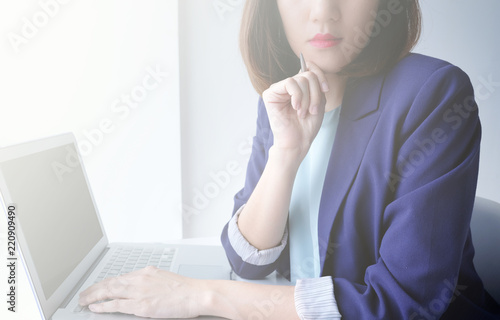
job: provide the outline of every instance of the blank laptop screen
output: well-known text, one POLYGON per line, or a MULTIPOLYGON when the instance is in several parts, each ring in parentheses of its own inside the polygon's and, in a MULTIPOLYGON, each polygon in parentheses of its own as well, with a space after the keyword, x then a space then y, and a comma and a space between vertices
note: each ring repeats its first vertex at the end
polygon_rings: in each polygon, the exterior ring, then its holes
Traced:
POLYGON ((46 299, 50 297, 72 271, 103 236, 86 180, 76 154, 74 144, 68 144, 0 163, 0 167, 13 203, 17 204, 17 218, 20 224, 40 280, 46 299))

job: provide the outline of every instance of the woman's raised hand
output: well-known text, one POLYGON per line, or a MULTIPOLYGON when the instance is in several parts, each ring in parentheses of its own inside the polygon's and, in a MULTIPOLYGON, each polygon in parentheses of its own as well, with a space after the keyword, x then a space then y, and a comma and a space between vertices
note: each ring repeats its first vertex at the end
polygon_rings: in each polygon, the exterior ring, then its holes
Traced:
POLYGON ((317 134, 323 120, 326 101, 325 94, 328 90, 327 80, 324 74, 318 66, 311 62, 307 62, 308 71, 300 73, 294 76, 273 84, 265 91, 262 95, 270 121, 270 125, 274 136, 274 148, 299 152, 300 156, 305 157, 310 146, 317 134))

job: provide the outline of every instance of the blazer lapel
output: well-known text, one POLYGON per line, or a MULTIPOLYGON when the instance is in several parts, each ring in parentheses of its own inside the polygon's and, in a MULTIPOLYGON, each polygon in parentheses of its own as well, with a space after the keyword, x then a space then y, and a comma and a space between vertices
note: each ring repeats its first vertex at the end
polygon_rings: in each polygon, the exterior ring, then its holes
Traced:
POLYGON ((384 80, 384 75, 377 75, 363 80, 356 84, 348 86, 344 96, 339 123, 326 174, 320 203, 318 223, 318 232, 321 269, 322 275, 328 247, 336 245, 330 243, 330 232, 339 210, 354 180, 369 140, 379 118, 379 100, 384 80))

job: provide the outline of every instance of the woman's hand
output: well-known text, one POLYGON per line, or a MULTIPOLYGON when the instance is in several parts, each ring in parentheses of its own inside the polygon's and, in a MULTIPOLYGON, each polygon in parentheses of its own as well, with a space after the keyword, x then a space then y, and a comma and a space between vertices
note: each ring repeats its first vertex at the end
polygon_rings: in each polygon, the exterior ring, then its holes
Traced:
POLYGON ((99 313, 117 312, 152 318, 193 318, 203 315, 208 315, 232 319, 248 319, 252 318, 269 319, 298 319, 295 309, 294 298, 294 286, 287 286, 265 285, 229 280, 200 280, 185 277, 150 266, 143 269, 116 277, 108 278, 88 288, 80 294, 79 305, 88 306, 91 311, 99 313))
POLYGON ((88 288, 80 294, 79 304, 83 306, 88 305, 90 310, 97 313, 106 312, 118 312, 153 318, 188 318, 200 316, 202 287, 201 280, 189 278, 153 267, 147 267, 141 270, 115 277, 106 279, 88 288))
POLYGON ((274 136, 274 148, 297 151, 304 158, 310 146, 317 134, 321 125, 324 115, 326 100, 324 92, 328 91, 327 81, 325 76, 318 66, 311 62, 307 62, 309 71, 304 72, 271 85, 262 95, 268 114, 272 131, 274 136))

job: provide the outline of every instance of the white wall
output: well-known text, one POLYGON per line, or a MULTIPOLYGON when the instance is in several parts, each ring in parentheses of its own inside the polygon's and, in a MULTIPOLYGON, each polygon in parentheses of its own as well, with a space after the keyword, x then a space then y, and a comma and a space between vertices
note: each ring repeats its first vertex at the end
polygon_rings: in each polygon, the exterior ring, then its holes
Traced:
MULTIPOLYGON (((246 143, 248 137, 254 134, 257 96, 249 81, 238 51, 237 37, 243 1, 215 0, 207 1, 183 0, 180 5, 181 95, 183 186, 184 216, 190 219, 184 223, 184 236, 219 236, 222 227, 229 219, 233 204, 232 197, 243 185, 245 165, 248 158, 247 148, 240 152, 238 146, 246 143), (222 171, 229 162, 234 160, 242 168, 241 173, 232 177, 228 185, 212 189, 214 181, 210 173, 222 171), (219 16, 213 4, 218 4, 219 10, 227 10, 219 16), (200 193, 206 196, 208 201, 200 201, 200 193)), ((482 94, 477 96, 483 127, 483 136, 478 195, 500 202, 500 125, 500 84, 490 86, 491 92, 483 84, 490 79, 500 83, 500 45, 497 40, 500 29, 500 21, 497 17, 500 10, 500 3, 495 0, 443 0, 439 1, 421 0, 424 19, 424 33, 416 51, 450 61, 459 66, 468 73, 477 92, 482 94)))
POLYGON ((237 41, 238 31, 243 1, 213 0, 208 1, 190 0, 183 0, 179 2, 180 10, 180 83, 182 146, 182 171, 184 219, 184 237, 218 236, 231 214, 233 205, 232 197, 242 187, 251 145, 249 141, 253 136, 256 117, 256 108, 258 97, 251 85, 240 57, 237 41))
POLYGON ((163 241, 182 237, 182 225, 178 205, 181 200, 180 183, 180 138, 178 82, 178 39, 177 0, 145 0, 71 1, 53 0, 25 1, 3 1, 0 5, 0 109, 0 146, 73 130, 77 138, 92 187, 110 241, 163 241), (133 102, 127 105, 126 96, 133 102))

